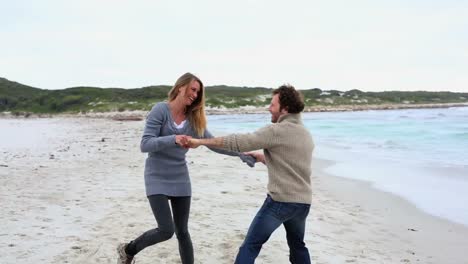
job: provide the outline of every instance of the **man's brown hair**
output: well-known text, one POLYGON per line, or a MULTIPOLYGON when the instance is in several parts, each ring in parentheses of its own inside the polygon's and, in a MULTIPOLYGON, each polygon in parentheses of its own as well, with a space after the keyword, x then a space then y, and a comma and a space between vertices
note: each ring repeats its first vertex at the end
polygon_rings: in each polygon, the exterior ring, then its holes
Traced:
POLYGON ((293 114, 302 112, 304 108, 304 101, 302 93, 301 93, 295 89, 292 85, 286 84, 281 86, 273 91, 273 95, 279 94, 280 110, 285 109, 289 112, 287 113, 293 113, 293 114))

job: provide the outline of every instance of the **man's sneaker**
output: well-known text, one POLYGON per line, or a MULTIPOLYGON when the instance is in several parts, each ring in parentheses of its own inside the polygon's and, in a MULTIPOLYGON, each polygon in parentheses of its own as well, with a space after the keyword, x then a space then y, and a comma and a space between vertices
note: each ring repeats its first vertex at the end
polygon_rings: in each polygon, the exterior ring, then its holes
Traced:
POLYGON ((117 246, 118 257, 117 264, 130 264, 134 263, 133 258, 135 257, 128 255, 125 251, 125 249, 128 244, 129 243, 122 243, 117 246))

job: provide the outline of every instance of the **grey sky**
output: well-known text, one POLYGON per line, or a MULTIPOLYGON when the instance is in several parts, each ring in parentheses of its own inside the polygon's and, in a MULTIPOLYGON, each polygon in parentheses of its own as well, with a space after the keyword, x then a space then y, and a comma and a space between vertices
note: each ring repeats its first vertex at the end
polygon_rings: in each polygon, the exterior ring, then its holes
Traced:
POLYGON ((357 89, 368 91, 399 90, 468 91, 468 1, 435 1, 427 0, 397 1, 334 1, 250 1, 246 0, 230 1, 124 1, 120 0, 38 1, 12 1, 0 0, 2 9, 0 20, 0 76, 40 88, 57 89, 84 85, 89 86, 134 88, 158 84, 173 84, 178 76, 188 71, 195 73, 208 85, 223 84, 229 85, 275 87, 283 83, 290 83, 300 89, 314 88, 346 90, 357 89))

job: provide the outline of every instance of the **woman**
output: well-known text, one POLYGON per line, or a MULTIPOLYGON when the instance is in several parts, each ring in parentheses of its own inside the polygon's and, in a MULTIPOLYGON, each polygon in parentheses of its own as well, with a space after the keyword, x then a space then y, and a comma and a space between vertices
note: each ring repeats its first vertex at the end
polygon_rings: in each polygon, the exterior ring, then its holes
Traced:
MULTIPOLYGON (((186 73, 179 78, 169 93, 168 103, 162 102, 155 105, 147 117, 146 124, 141 142, 141 151, 149 153, 145 165, 145 180, 146 194, 157 223, 158 227, 148 231, 129 243, 122 243, 117 248, 119 255, 118 264, 130 264, 137 253, 147 247, 169 239, 176 233, 179 244, 179 252, 183 264, 194 263, 192 242, 188 230, 188 222, 191 199, 191 185, 185 157, 188 150, 185 145, 190 137, 203 138, 209 138, 213 137, 206 129, 204 88, 200 79, 190 73, 186 73), (172 213, 169 205, 171 201, 172 213)), ((253 157, 234 152, 212 149, 219 153, 234 156, 238 156, 251 167, 256 162, 253 157)))

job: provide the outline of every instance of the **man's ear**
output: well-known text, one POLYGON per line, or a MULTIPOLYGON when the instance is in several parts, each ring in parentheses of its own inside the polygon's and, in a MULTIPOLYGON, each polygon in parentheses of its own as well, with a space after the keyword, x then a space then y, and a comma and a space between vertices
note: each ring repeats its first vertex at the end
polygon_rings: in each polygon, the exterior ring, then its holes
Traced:
POLYGON ((281 110, 281 114, 285 114, 289 113, 287 109, 287 107, 285 107, 281 110))

